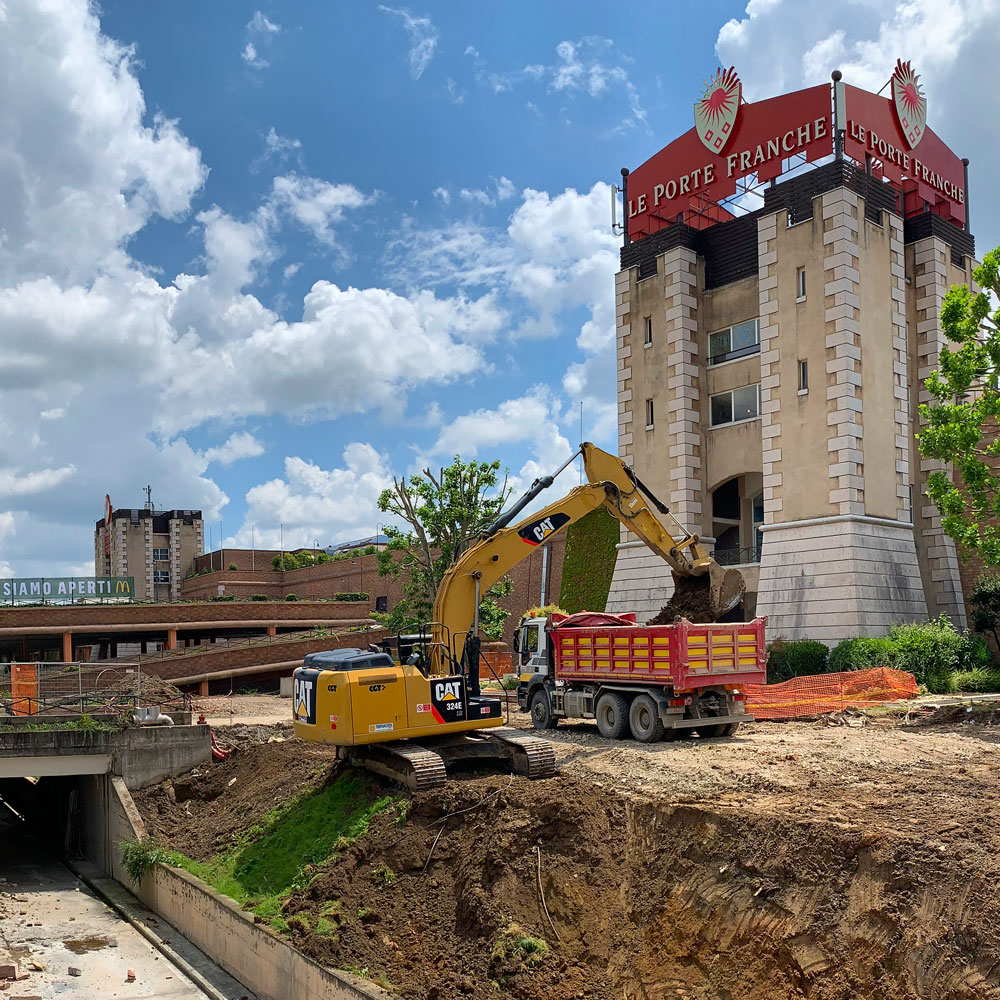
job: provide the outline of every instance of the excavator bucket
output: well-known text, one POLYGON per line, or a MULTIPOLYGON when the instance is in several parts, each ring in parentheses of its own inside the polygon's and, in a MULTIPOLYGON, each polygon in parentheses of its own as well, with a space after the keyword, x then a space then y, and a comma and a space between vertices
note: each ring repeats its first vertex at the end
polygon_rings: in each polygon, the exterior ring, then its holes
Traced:
POLYGON ((715 612, 715 620, 732 610, 738 605, 743 598, 746 588, 746 583, 742 575, 738 570, 725 568, 713 560, 710 566, 709 574, 712 606, 715 612))
POLYGON ((672 624, 676 618, 683 617, 695 622, 706 623, 715 621, 738 605, 745 591, 745 581, 739 571, 725 568, 712 561, 707 572, 699 575, 689 575, 673 574, 674 594, 658 615, 647 624, 672 624))

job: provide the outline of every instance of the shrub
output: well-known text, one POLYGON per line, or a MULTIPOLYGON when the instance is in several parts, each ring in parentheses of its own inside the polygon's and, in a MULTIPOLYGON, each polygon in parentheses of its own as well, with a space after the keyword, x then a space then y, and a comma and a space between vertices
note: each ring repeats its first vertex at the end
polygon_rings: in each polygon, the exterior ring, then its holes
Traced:
POLYGON ((860 637, 844 640, 838 644, 830 654, 829 661, 829 672, 835 672, 869 669, 877 667, 890 667, 894 665, 895 645, 889 637, 860 637))
POLYGON ((967 630, 961 635, 965 643, 959 652, 958 671, 970 671, 980 669, 990 669, 995 666, 993 654, 985 640, 980 636, 967 630))
POLYGON ((298 597, 293 593, 285 594, 285 601, 287 602, 294 601, 298 601, 298 597))
POLYGON ((770 643, 767 670, 767 683, 778 683, 799 676, 823 673, 827 671, 827 666, 829 651, 826 645, 820 642, 805 640, 791 641, 779 638, 770 643))
POLYGON ((925 685, 930 692, 938 694, 949 693, 954 690, 952 672, 958 666, 968 644, 966 636, 960 634, 946 615, 942 614, 939 618, 920 623, 898 625, 891 628, 889 637, 895 647, 894 667, 912 673, 919 684, 925 685))
POLYGON ((333 595, 333 600, 337 601, 354 602, 367 602, 369 599, 369 594, 362 592, 338 592, 333 595))
POLYGON ((170 864, 177 864, 177 853, 151 840, 142 841, 119 841, 119 848, 123 865, 132 882, 138 886, 144 873, 159 863, 170 864))
POLYGON ((236 563, 231 562, 228 566, 228 570, 231 571, 237 571, 238 567, 236 563))
POLYGON ((519 683, 519 678, 517 674, 508 674, 501 677, 500 683, 501 689, 508 691, 516 689, 519 683))
POLYGON ((237 596, 232 594, 218 594, 210 597, 208 601, 217 602, 232 602, 237 600, 237 596))
POLYGON ((251 598, 252 601, 263 602, 270 600, 269 596, 265 594, 254 594, 251 598))
POLYGON ((282 560, 280 555, 275 555, 272 559, 271 564, 273 570, 278 571, 282 569, 282 560))
POLYGON ((952 675, 954 689, 959 692, 970 693, 989 693, 1000 692, 1000 669, 978 667, 972 669, 955 671, 952 675))
POLYGON ((1000 649, 1000 573, 993 572, 981 574, 967 598, 971 609, 972 628, 979 633, 991 632, 1000 649))

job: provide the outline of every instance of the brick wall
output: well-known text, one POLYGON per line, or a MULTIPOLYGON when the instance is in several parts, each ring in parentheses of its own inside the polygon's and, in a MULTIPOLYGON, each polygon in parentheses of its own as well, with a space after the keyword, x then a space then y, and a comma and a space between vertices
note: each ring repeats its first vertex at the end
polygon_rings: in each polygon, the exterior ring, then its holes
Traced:
MULTIPOLYGON (((256 571, 249 571, 251 550, 227 550, 224 557, 224 564, 236 563, 238 571, 220 570, 201 576, 190 577, 182 583, 182 597, 186 600, 205 600, 218 594, 221 585, 225 593, 245 597, 262 593, 283 601, 286 594, 294 593, 301 601, 305 598, 329 598, 339 592, 367 592, 369 602, 352 605, 358 615, 374 610, 377 596, 385 596, 390 609, 403 597, 401 582, 377 575, 377 558, 375 554, 287 571, 271 570, 271 557, 279 553, 256 551, 256 571)), ((528 608, 537 604, 541 595, 542 552, 536 549, 510 572, 514 586, 511 595, 500 603, 512 613, 505 625, 504 640, 510 644, 517 618, 528 608)), ((561 533, 549 543, 550 552, 548 574, 547 603, 557 603, 565 551, 565 533, 561 533)), ((212 553, 198 558, 197 565, 207 567, 212 553)), ((216 566, 221 562, 216 552, 213 558, 216 566)), ((227 605, 219 602, 215 607, 227 605)))
POLYGON ((366 648, 368 644, 379 641, 386 633, 380 629, 372 629, 367 632, 331 637, 330 636, 277 642, 267 645, 258 643, 230 648, 210 649, 158 660, 144 660, 142 667, 144 671, 165 679, 194 676, 204 673, 222 674, 244 667, 289 661, 301 661, 308 653, 341 648, 366 648))
POLYGON ((212 602, 197 604, 173 604, 61 605, 0 607, 0 628, 52 626, 54 632, 80 625, 124 624, 140 626, 149 623, 178 623, 209 621, 246 621, 277 622, 304 620, 338 620, 363 616, 364 605, 347 602, 237 602, 212 602))

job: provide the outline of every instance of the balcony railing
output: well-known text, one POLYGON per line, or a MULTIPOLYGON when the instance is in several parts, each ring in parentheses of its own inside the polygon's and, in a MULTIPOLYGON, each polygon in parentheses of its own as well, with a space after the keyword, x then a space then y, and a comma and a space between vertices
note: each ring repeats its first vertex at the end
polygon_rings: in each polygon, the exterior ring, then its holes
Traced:
POLYGON ((761 551, 759 546, 752 546, 744 548, 716 549, 712 555, 718 564, 728 566, 759 563, 761 551))
POLYGON ((742 348, 726 352, 708 357, 708 365, 713 366, 725 362, 751 356, 760 352, 760 344, 758 343, 742 348))

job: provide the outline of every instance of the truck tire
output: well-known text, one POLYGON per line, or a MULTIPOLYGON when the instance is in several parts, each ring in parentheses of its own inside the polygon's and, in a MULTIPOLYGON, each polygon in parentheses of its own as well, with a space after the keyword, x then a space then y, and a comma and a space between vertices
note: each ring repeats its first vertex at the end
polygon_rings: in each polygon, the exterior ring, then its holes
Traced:
POLYGON ((609 739, 622 739, 628 731, 629 710, 627 701, 622 695, 611 692, 604 692, 597 701, 595 713, 598 729, 602 737, 609 739))
POLYGON ((660 716, 655 700, 647 694, 638 694, 633 700, 629 710, 629 724, 633 737, 638 741, 644 743, 655 743, 664 737, 665 728, 660 716))
POLYGON ((531 697, 529 708, 533 727, 537 729, 555 729, 556 721, 553 717, 550 701, 547 692, 543 689, 539 689, 531 697))
POLYGON ((722 727, 720 735, 724 737, 733 737, 740 728, 740 723, 731 723, 722 727))

